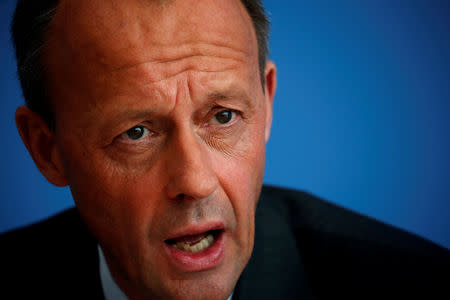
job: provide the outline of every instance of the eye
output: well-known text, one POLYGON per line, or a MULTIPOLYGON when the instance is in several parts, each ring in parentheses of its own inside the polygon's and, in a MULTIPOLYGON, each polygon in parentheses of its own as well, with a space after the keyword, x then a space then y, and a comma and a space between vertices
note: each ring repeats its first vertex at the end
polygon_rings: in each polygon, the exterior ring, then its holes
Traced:
POLYGON ((212 121, 211 119, 211 123, 216 124, 222 124, 220 125, 226 124, 232 121, 236 116, 236 111, 232 110, 222 110, 214 115, 212 121))
POLYGON ((143 138, 147 137, 150 132, 148 129, 143 126, 136 126, 132 128, 121 134, 121 137, 128 140, 139 140, 143 138))

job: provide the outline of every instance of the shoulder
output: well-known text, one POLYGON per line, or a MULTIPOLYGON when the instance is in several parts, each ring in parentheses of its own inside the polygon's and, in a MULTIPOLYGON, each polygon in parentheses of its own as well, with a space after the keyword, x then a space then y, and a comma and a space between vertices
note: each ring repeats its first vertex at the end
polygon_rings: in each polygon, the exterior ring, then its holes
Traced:
POLYGON ((337 205, 315 196, 309 193, 302 191, 271 186, 264 186, 261 197, 262 209, 267 209, 276 211, 279 216, 286 221, 295 232, 300 233, 313 232, 329 238, 336 237, 357 241, 358 240, 386 246, 386 247, 403 248, 420 253, 432 253, 447 252, 446 250, 430 241, 401 229, 337 205))
POLYGON ((77 293, 82 293, 83 287, 90 290, 97 289, 96 285, 99 283, 98 270, 97 243, 86 228, 79 215, 77 210, 73 208, 62 212, 43 221, 5 233, 0 235, 0 263, 2 267, 0 273, 2 283, 8 289, 14 290, 16 294, 24 297, 31 295, 45 295, 51 298, 61 291, 73 288, 76 281, 80 287, 77 293))
POLYGON ((380 296, 388 297, 389 286, 399 293, 431 295, 441 296, 444 292, 450 294, 450 290, 447 286, 450 279, 450 251, 416 235, 336 205, 305 192, 274 187, 264 186, 260 200, 262 215, 268 215, 267 210, 276 215, 279 221, 287 224, 296 240, 298 251, 301 256, 313 288, 326 296, 332 291, 345 293, 373 290, 380 296), (324 285, 329 286, 330 290, 321 289, 324 285))
POLYGON ((89 235, 76 209, 74 208, 61 212, 47 219, 0 235, 0 253, 2 254, 0 259, 4 259, 6 255, 10 258, 16 259, 22 261, 32 260, 38 263, 35 258, 56 257, 71 254, 66 251, 78 251, 81 245, 76 246, 79 242, 84 241, 83 246, 85 246, 85 242, 90 240, 89 235))
POLYGON ((41 238, 50 238, 61 235, 65 230, 69 230, 72 232, 77 232, 79 228, 83 228, 83 224, 77 210, 74 208, 70 208, 38 222, 22 227, 13 230, 5 233, 0 234, 0 243, 13 243, 13 244, 21 242, 23 238, 35 238, 37 234, 41 238))

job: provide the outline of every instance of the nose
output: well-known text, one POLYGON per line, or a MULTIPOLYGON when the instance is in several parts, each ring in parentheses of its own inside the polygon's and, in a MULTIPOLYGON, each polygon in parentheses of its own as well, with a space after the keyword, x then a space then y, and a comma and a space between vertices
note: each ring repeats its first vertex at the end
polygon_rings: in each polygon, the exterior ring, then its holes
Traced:
POLYGON ((206 144, 198 137, 192 129, 179 130, 173 134, 168 145, 167 170, 166 170, 169 175, 167 187, 167 196, 171 199, 201 199, 210 196, 216 189, 218 185, 218 179, 211 165, 211 155, 206 144))

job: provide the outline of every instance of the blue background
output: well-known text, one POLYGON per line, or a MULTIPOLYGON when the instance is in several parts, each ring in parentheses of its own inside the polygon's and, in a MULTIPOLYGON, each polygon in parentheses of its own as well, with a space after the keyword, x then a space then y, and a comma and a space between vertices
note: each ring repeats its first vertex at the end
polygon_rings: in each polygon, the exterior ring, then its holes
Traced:
MULTIPOLYGON (((449 248, 450 244, 450 54, 450 1, 397 1, 383 0, 363 1, 351 0, 277 1, 265 1, 272 22, 271 57, 278 66, 278 90, 275 101, 274 121, 271 139, 269 143, 265 182, 309 191, 333 202, 418 234, 449 248)), ((13 116, 17 106, 23 103, 15 71, 15 63, 8 30, 15 0, 0 0, 0 67, 1 115, 0 232, 41 219, 73 204, 68 188, 56 188, 49 184, 37 170, 21 141, 16 129, 13 116)))

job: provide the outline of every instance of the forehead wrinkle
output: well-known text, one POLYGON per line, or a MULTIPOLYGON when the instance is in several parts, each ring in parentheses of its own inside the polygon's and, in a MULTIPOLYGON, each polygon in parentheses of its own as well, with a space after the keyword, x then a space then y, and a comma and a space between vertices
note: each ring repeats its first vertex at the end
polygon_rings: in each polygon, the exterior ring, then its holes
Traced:
MULTIPOLYGON (((160 70, 158 77, 153 75, 149 75, 146 81, 146 83, 142 86, 146 86, 163 82, 185 74, 189 75, 193 73, 208 73, 217 74, 217 73, 229 71, 235 69, 231 66, 218 70, 212 69, 208 70, 204 69, 199 71, 198 66, 187 65, 183 68, 179 68, 175 71, 164 70, 160 70)), ((139 67, 146 63, 136 65, 126 69, 131 69, 139 67)), ((119 69, 115 71, 120 71, 119 69)))
POLYGON ((155 43, 151 46, 157 46, 152 48, 150 57, 140 61, 133 63, 128 63, 111 70, 114 71, 119 71, 123 69, 139 67, 139 66, 144 64, 165 65, 195 58, 211 58, 235 60, 244 64, 250 55, 244 50, 227 44, 216 42, 187 42, 189 43, 166 45, 168 44, 159 44, 155 43))
MULTIPOLYGON (((61 32, 61 39, 70 39, 68 43, 76 55, 82 49, 90 52, 94 62, 104 64, 115 69, 125 66, 137 65, 139 58, 142 62, 142 52, 135 50, 152 48, 146 61, 161 61, 172 60, 188 52, 200 54, 210 52, 203 46, 208 45, 223 49, 228 48, 238 53, 240 52, 247 56, 252 52, 249 43, 237 43, 246 49, 237 49, 236 40, 233 36, 248 37, 245 39, 252 39, 252 26, 240 26, 239 32, 216 26, 213 21, 186 17, 182 18, 172 16, 173 12, 168 15, 158 9, 144 9, 141 2, 149 1, 134 1, 140 9, 132 8, 121 11, 117 1, 112 1, 108 8, 100 10, 85 4, 81 6, 88 17, 83 19, 81 14, 76 12, 75 8, 71 8, 74 4, 67 0, 62 2, 69 7, 64 9, 64 28, 76 29, 77 32, 61 32), (193 44, 190 40, 199 38, 201 36, 209 42, 202 45, 198 43, 193 44), (114 66, 105 61, 107 56, 123 64, 114 66), (202 21, 207 24, 211 24, 208 30, 200 30, 199 26, 203 25, 202 21), (180 50, 182 54, 177 54, 180 50)), ((239 19, 246 19, 245 15, 240 11, 239 19)), ((234 14, 234 18, 238 17, 234 14)))
POLYGON ((184 58, 181 58, 176 61, 167 61, 163 63, 144 62, 129 66, 124 66, 109 72, 113 77, 115 73, 120 76, 120 73, 125 72, 131 72, 132 75, 135 71, 142 75, 146 82, 138 82, 143 87, 169 80, 176 77, 186 75, 191 75, 195 74, 199 75, 203 73, 207 74, 210 73, 214 74, 223 73, 229 71, 234 71, 243 62, 240 60, 227 59, 219 57, 207 57, 196 55, 184 58))

